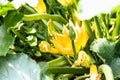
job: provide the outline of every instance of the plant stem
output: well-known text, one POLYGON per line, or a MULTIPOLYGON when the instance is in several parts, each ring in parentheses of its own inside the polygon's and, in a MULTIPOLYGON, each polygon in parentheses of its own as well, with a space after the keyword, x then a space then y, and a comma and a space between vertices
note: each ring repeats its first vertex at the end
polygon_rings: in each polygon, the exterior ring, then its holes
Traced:
POLYGON ((84 26, 85 27, 87 32, 90 37, 91 41, 95 40, 94 39, 94 35, 91 28, 89 23, 88 20, 84 20, 83 22, 84 26))
POLYGON ((50 61, 48 63, 49 67, 57 67, 64 66, 69 63, 68 62, 65 58, 66 57, 62 56, 58 58, 50 61))
POLYGON ((64 55, 64 56, 71 66, 73 64, 71 60, 69 59, 71 58, 66 55, 64 55))
POLYGON ((113 30, 113 36, 115 36, 119 35, 120 23, 120 11, 118 11, 116 15, 116 24, 114 29, 113 30))
POLYGON ((101 23, 105 32, 102 33, 105 33, 105 37, 108 39, 110 39, 109 31, 108 28, 107 24, 105 20, 105 16, 106 15, 102 14, 101 13, 100 18, 102 22, 103 23, 101 23))
POLYGON ((77 55, 75 47, 74 40, 72 40, 72 47, 74 54, 74 60, 77 60, 77 55))
POLYGON ((103 37, 102 31, 101 30, 100 25, 98 21, 97 16, 95 16, 94 19, 96 25, 98 37, 101 38, 103 37))
POLYGON ((81 67, 49 67, 47 71, 49 71, 54 74, 82 74, 89 73, 89 69, 81 67))
POLYGON ((25 5, 21 5, 28 10, 28 11, 32 13, 36 13, 36 11, 32 8, 26 4, 25 5))
POLYGON ((67 80, 71 79, 74 75, 75 74, 60 74, 62 75, 58 75, 55 79, 56 80, 67 80))
POLYGON ((110 28, 110 24, 109 26, 110 22, 109 14, 106 14, 105 17, 105 22, 108 29, 110 28))
POLYGON ((54 21, 58 21, 58 22, 66 24, 68 21, 61 16, 57 15, 52 15, 45 13, 40 13, 36 14, 24 15, 23 20, 24 21, 30 21, 43 19, 47 20, 51 20, 50 19, 54 21))
POLYGON ((82 80, 86 78, 90 77, 90 75, 82 75, 84 76, 80 76, 74 79, 75 80, 82 80))
POLYGON ((106 80, 114 80, 114 79, 113 75, 112 70, 108 65, 104 64, 102 65, 98 68, 98 72, 99 71, 101 72, 104 73, 106 80))

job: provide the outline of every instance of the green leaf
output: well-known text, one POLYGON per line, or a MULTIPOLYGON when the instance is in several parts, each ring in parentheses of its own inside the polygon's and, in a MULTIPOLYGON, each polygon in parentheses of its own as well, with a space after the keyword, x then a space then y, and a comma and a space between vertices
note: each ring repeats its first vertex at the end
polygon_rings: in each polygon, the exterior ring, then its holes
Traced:
POLYGON ((19 53, 15 55, 8 55, 5 57, 0 57, 0 80, 40 80, 40 76, 39 78, 40 73, 40 69, 36 62, 30 58, 26 55, 22 53, 19 53))
POLYGON ((115 78, 120 78, 120 58, 114 58, 110 64, 111 68, 112 68, 113 72, 115 78))
POLYGON ((8 51, 10 46, 14 43, 14 41, 13 37, 9 34, 7 32, 5 28, 6 27, 2 25, 1 27, 0 25, 0 56, 6 56, 7 52, 8 51))
POLYGON ((9 10, 15 10, 15 8, 11 5, 13 4, 8 3, 4 5, 2 4, 0 4, 0 16, 5 15, 6 15, 9 10))
POLYGON ((90 50, 92 50, 94 52, 98 53, 99 55, 100 56, 105 59, 106 62, 108 62, 112 61, 115 51, 115 42, 110 41, 104 38, 99 39, 94 41, 93 42, 90 46, 90 50))
POLYGON ((8 55, 5 57, 0 57, 0 80, 42 80, 39 78, 42 78, 43 76, 47 76, 40 73, 43 73, 40 71, 43 71, 42 68, 40 69, 39 65, 33 60, 25 54, 23 53, 18 53, 14 55, 8 55))
POLYGON ((15 25, 23 18, 23 14, 16 11, 10 11, 9 14, 8 13, 4 19, 5 25, 7 30, 8 29, 11 27, 17 26, 15 25))
POLYGON ((10 13, 9 11, 9 15, 8 13, 4 19, 4 21, 2 25, 1 27, 0 25, 0 56, 5 56, 7 54, 7 50, 8 51, 10 46, 13 45, 14 41, 13 37, 9 34, 11 33, 8 33, 8 29, 10 29, 12 27, 16 26, 17 23, 22 19, 23 15, 20 13, 15 12, 17 11, 11 11, 10 13))
POLYGON ((116 43, 115 47, 116 51, 115 55, 118 56, 120 56, 120 40, 119 38, 116 42, 116 43))

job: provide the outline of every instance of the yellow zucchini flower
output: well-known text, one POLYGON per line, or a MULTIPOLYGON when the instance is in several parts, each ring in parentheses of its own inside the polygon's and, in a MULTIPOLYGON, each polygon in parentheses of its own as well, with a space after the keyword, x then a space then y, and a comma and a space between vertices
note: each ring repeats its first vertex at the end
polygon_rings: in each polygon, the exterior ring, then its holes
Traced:
POLYGON ((72 0, 57 0, 61 5, 66 7, 72 5, 74 1, 72 0))
MULTIPOLYGON (((56 49, 58 51, 57 54, 68 55, 69 55, 73 56, 74 54, 72 45, 72 41, 69 36, 69 30, 66 25, 65 27, 64 25, 63 30, 61 34, 56 32, 52 32, 52 34, 53 34, 51 39, 50 40, 53 44, 54 45, 54 49, 56 49)), ((82 50, 86 45, 89 38, 89 37, 84 27, 84 25, 80 27, 81 26, 75 25, 77 26, 72 25, 73 28, 76 35, 75 40, 74 38, 74 42, 76 53, 78 53, 82 47, 82 50)), ((51 48, 46 51, 51 53, 51 49, 50 51, 51 48)), ((40 51, 42 51, 41 48, 43 47, 39 47, 40 49, 40 51)), ((52 47, 48 45, 46 45, 49 47, 52 47)), ((53 53, 55 53, 54 51, 53 53)))
POLYGON ((34 8, 38 13, 42 13, 46 12, 46 6, 43 0, 38 0, 38 2, 37 6, 34 7, 34 8))
MULTIPOLYGON (((56 33, 52 34, 54 35, 54 38, 51 39, 51 41, 54 45, 55 47, 60 53, 61 54, 74 55, 72 47, 72 43, 70 38, 69 35, 69 31, 66 26, 64 26, 63 31, 63 33, 62 34, 56 33)), ((85 26, 80 27, 76 25, 77 26, 72 26, 75 32, 76 36, 75 40, 74 41, 76 52, 77 54, 80 50, 80 49, 85 47, 87 42, 89 38, 89 37, 84 27, 85 26)))
POLYGON ((98 73, 96 65, 91 65, 90 68, 90 78, 84 79, 87 80, 101 80, 101 74, 98 73))

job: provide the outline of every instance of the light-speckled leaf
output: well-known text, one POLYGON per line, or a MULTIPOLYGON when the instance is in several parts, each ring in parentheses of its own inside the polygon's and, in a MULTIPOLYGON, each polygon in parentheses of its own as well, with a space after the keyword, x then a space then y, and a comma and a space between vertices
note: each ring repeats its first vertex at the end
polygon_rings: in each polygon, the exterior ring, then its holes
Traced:
POLYGON ((113 72, 115 78, 120 78, 120 58, 114 58, 110 64, 111 68, 112 68, 113 72))
POLYGON ((14 43, 14 41, 13 37, 9 34, 7 32, 4 26, 2 26, 4 25, 0 26, 0 56, 6 56, 7 52, 8 51, 10 46, 14 43))
POLYGON ((15 27, 18 22, 22 19, 23 15, 24 14, 18 13, 15 11, 11 11, 5 16, 3 24, 0 26, 0 56, 6 56, 7 53, 10 47, 10 46, 14 44, 14 39, 9 32, 9 30, 11 27, 15 27))
POLYGON ((90 47, 90 51, 91 49, 92 51, 97 53, 104 59, 105 59, 106 62, 111 62, 112 58, 113 59, 115 51, 115 42, 110 41, 104 38, 100 38, 102 39, 98 39, 94 41, 93 42, 90 47))
POLYGON ((40 73, 40 68, 38 64, 33 60, 26 55, 27 54, 22 53, 18 53, 14 55, 8 55, 4 57, 0 57, 0 80, 40 80, 40 75, 41 71, 40 73))

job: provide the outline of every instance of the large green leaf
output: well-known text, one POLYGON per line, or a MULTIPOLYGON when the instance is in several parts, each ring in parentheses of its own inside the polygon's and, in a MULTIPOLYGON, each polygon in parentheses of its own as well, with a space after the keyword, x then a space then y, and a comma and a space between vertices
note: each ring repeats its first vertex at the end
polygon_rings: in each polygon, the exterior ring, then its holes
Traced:
MULTIPOLYGON (((41 80, 41 76, 42 77, 46 75, 42 74, 43 69, 40 67, 39 66, 37 63, 25 54, 23 53, 18 53, 14 55, 8 55, 5 57, 0 57, 0 80, 41 80)), ((49 80, 49 78, 47 79, 49 80)))
POLYGON ((0 26, 0 56, 5 56, 6 55, 8 50, 9 50, 9 48, 14 42, 14 41, 13 37, 9 34, 7 32, 4 26, 2 26, 4 25, 0 26))
POLYGON ((7 50, 8 51, 10 46, 14 43, 14 40, 10 33, 9 34, 8 29, 12 28, 10 27, 15 27, 18 22, 22 19, 23 15, 20 13, 15 12, 17 11, 12 11, 8 13, 4 19, 4 21, 2 25, 0 27, 0 56, 5 56, 7 54, 7 50))
POLYGON ((111 61, 113 58, 115 51, 115 42, 110 41, 104 38, 100 38, 102 39, 98 39, 94 41, 93 42, 90 47, 90 51, 91 50, 97 53, 103 58, 104 58, 106 62, 111 62, 111 61))
POLYGON ((120 58, 114 58, 110 64, 111 68, 112 68, 113 72, 115 78, 120 78, 120 58))

